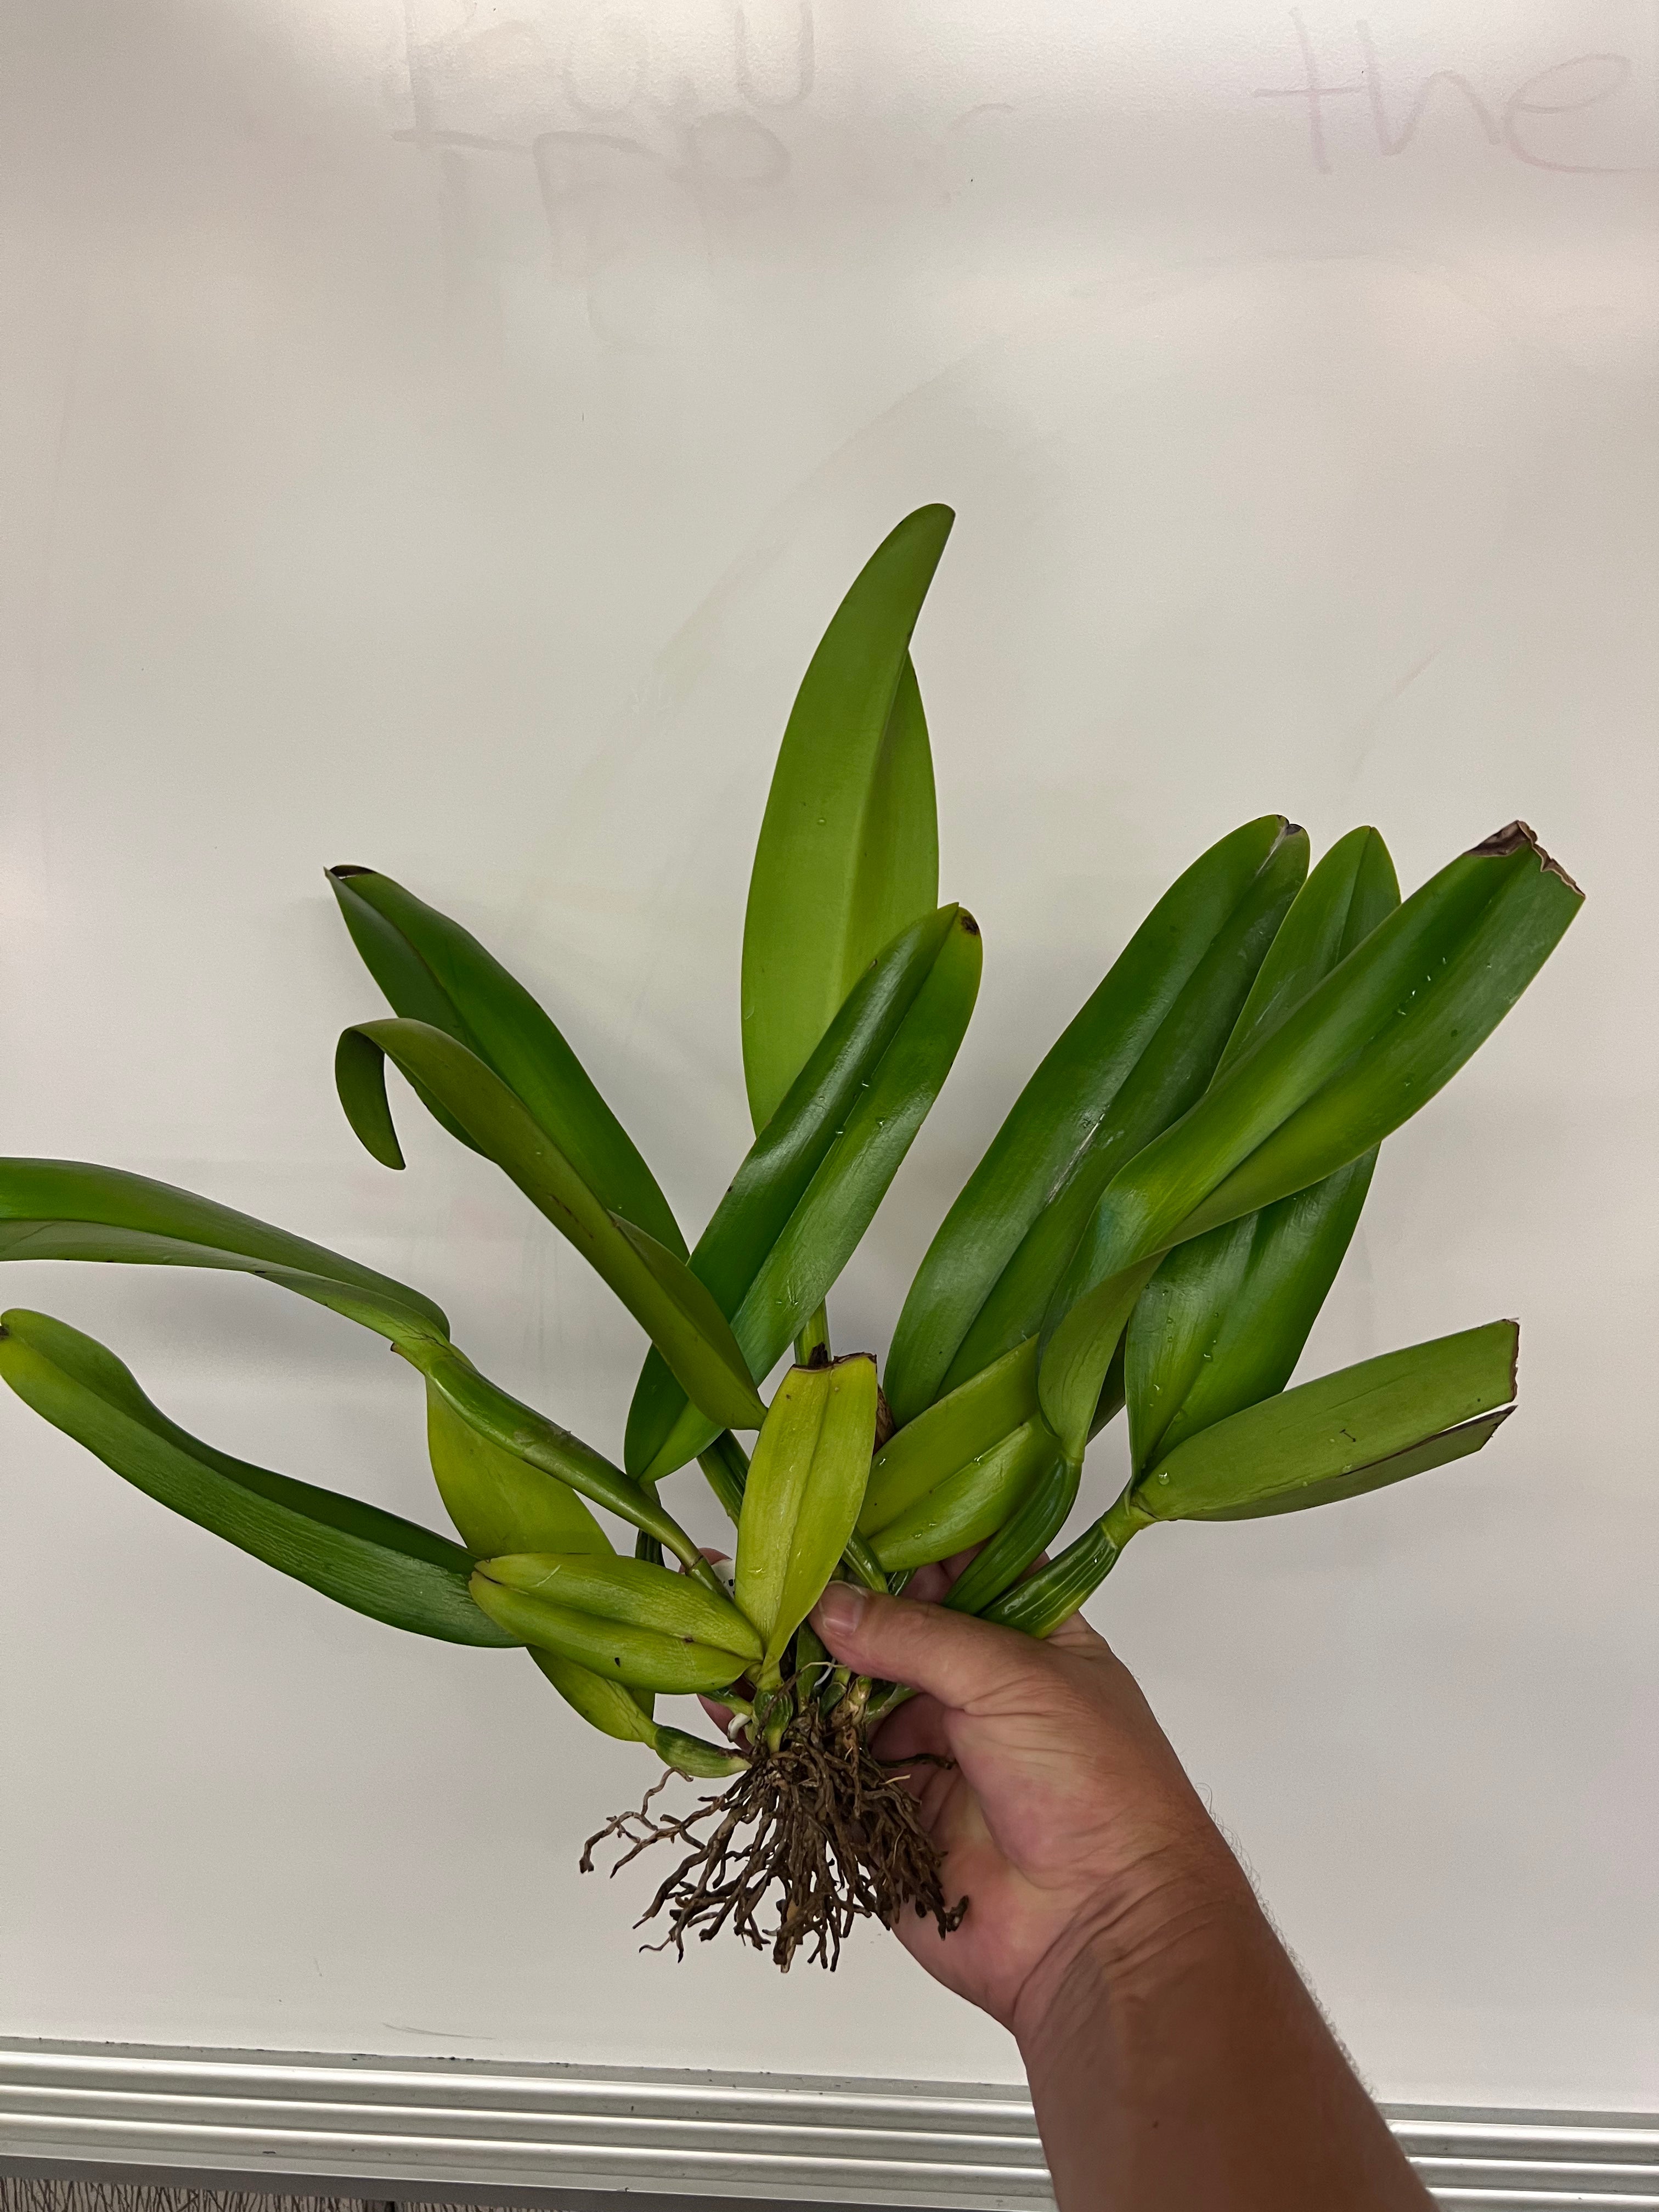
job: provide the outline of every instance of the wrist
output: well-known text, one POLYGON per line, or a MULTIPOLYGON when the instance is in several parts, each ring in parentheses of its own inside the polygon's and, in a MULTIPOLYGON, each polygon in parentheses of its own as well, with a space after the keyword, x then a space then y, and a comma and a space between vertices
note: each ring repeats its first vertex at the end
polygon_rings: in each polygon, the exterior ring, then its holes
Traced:
POLYGON ((1128 2016, 1158 2009, 1160 1998, 1240 1943, 1261 1920, 1260 1907, 1239 1865, 1218 1835, 1170 1847, 1136 1870, 1134 1877, 1106 1888, 1027 1976, 1009 2021, 1030 2075, 1048 2069, 1085 2029, 1091 2039, 1128 2016))

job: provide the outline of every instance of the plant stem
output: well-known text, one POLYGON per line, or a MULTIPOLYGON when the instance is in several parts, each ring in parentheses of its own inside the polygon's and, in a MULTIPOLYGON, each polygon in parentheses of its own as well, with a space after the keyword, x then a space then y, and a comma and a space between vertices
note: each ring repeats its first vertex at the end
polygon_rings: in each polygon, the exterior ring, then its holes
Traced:
POLYGON ((830 1364, 831 1355, 826 1304, 821 1304, 814 1314, 811 1316, 796 1338, 794 1346, 796 1364, 804 1366, 823 1366, 830 1364))
POLYGON ((1134 1502, 1133 1481, 1103 1516, 1037 1574, 1016 1585, 985 1610, 983 1618, 1042 1638, 1071 1617, 1111 1571, 1133 1534, 1154 1519, 1134 1502))
POLYGON ((836 1729, 856 1728, 864 1723, 873 1686, 871 1677, 860 1675, 854 1679, 842 1698, 830 1716, 831 1726, 836 1729))
POLYGON ((716 1498, 735 1528, 739 1520, 749 1467, 749 1457, 732 1431, 725 1431, 698 1456, 699 1464, 716 1498))
POLYGON ((855 1533, 848 1540, 843 1552, 842 1562, 865 1587, 878 1594, 890 1594, 890 1584, 867 1542, 855 1533))

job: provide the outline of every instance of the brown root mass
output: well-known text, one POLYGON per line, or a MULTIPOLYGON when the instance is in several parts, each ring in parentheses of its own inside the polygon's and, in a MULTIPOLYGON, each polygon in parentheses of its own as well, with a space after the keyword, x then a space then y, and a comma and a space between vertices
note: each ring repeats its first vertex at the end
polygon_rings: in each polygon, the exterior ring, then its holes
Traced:
POLYGON ((891 1929, 908 1908, 936 1922, 942 1937, 961 1924, 969 1900, 946 1905, 939 1856, 920 1820, 915 1801, 896 1776, 882 1768, 858 1727, 833 1729, 813 1705, 793 1722, 776 1751, 760 1746, 751 1763, 729 1786, 685 1816, 651 1815, 647 1809, 669 1778, 650 1790, 638 1811, 617 1814, 586 1842, 580 1863, 582 1872, 593 1871, 593 1848, 611 1838, 629 1846, 610 1869, 612 1875, 654 1844, 674 1841, 693 1846, 660 1887, 637 1926, 666 1911, 669 1931, 654 1948, 673 1947, 681 1959, 689 1934, 709 1942, 726 1925, 786 1971, 804 1946, 811 1961, 833 1972, 844 1940, 859 1918, 872 1918, 891 1929), (762 1923, 775 1888, 776 1918, 769 1927, 762 1923))

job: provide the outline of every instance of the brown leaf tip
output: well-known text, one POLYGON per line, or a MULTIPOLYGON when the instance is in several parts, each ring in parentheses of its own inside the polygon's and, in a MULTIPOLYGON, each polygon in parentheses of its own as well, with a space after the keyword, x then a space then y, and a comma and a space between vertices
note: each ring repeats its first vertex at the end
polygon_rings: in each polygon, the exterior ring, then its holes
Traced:
POLYGON ((1507 857, 1522 849, 1528 850, 1537 858, 1543 871, 1554 874, 1578 897, 1584 893, 1567 871, 1544 849, 1529 825, 1517 818, 1470 849, 1470 856, 1507 857))
POLYGON ((362 864, 338 864, 329 868, 326 872, 331 878, 343 878, 374 872, 372 869, 362 864))
POLYGON ((981 933, 979 926, 974 916, 965 909, 960 909, 957 917, 958 924, 967 934, 977 938, 981 933))

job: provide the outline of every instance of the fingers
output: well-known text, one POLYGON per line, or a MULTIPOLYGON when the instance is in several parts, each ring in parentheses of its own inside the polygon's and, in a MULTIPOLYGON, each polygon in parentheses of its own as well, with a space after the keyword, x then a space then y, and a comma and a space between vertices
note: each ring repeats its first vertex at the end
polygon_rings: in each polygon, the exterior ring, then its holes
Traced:
POLYGON ((907 1685, 929 1693, 948 1707, 963 1709, 1050 1675, 1054 1662, 1042 1644, 1026 1636, 934 1605, 878 1595, 842 1582, 829 1584, 811 1617, 817 1632, 836 1659, 865 1674, 907 1685))
POLYGON ((884 1763, 906 1760, 924 1753, 935 1759, 950 1757, 950 1747, 945 1733, 941 1710, 935 1698, 918 1696, 898 1708, 881 1725, 872 1742, 877 1754, 884 1763))

